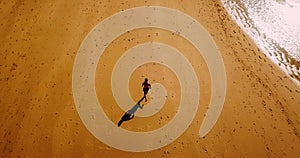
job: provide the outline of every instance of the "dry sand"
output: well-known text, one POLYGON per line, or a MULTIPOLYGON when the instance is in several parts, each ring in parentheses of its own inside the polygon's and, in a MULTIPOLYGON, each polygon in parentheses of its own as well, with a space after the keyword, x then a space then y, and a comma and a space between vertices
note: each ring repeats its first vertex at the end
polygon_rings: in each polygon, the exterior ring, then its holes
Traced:
MULTIPOLYGON (((174 157, 298 157, 300 153, 300 89, 276 66, 270 61, 230 18, 219 1, 193 1, 185 2, 181 1, 163 2, 158 0, 148 1, 61 1, 57 0, 41 2, 35 1, 12 1, 0 1, 0 85, 1 89, 0 98, 0 147, 1 157, 174 157), (141 6, 152 6, 156 5, 177 9, 196 19, 209 31, 220 50, 225 64, 227 76, 227 92, 224 107, 220 117, 216 125, 205 138, 199 138, 197 134, 209 101, 210 93, 210 78, 207 67, 201 56, 197 56, 193 47, 188 44, 184 39, 167 31, 147 28, 132 31, 119 37, 106 50, 108 60, 100 60, 99 64, 108 64, 107 69, 97 68, 96 85, 98 98, 107 97, 102 103, 112 107, 104 107, 106 114, 113 122, 117 122, 123 112, 114 102, 110 91, 109 78, 99 74, 108 73, 116 59, 115 53, 122 52, 138 43, 153 41, 161 41, 175 46, 189 57, 199 78, 199 83, 201 90, 200 103, 196 117, 186 132, 169 145, 154 151, 138 153, 133 153, 117 150, 104 144, 93 136, 86 128, 79 117, 74 104, 72 93, 72 70, 75 57, 81 43, 89 31, 97 24, 110 15, 126 9, 141 6)), ((137 69, 133 74, 130 83, 130 91, 134 99, 138 99, 140 95, 140 84, 144 76, 150 77, 152 83, 162 81, 171 92, 165 106, 160 113, 149 118, 136 118, 124 124, 123 128, 135 131, 145 131, 155 129, 164 125, 174 116, 178 105, 178 81, 171 71, 160 65, 152 65, 148 64, 137 69)))

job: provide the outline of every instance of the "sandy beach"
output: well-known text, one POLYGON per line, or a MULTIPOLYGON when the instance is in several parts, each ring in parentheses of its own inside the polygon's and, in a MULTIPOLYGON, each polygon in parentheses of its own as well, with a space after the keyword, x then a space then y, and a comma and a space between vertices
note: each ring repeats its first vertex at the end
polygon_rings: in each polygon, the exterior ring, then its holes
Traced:
MULTIPOLYGON (((171 2, 155 0, 147 1, 94 1, 90 0, 80 1, 65 1, 55 0, 42 2, 34 1, 12 1, 0 2, 0 110, 0 152, 1 157, 128 157, 136 158, 169 157, 280 157, 295 158, 300 155, 300 88, 288 76, 266 57, 254 43, 238 26, 230 17, 220 1, 197 1, 193 0, 186 2, 175 0, 171 2), (191 17, 197 21, 208 31, 215 43, 220 53, 224 63, 226 74, 226 94, 223 108, 217 121, 209 133, 202 138, 198 136, 199 129, 202 123, 211 100, 212 92, 212 84, 210 71, 205 59, 192 44, 178 33, 159 28, 147 27, 131 30, 117 37, 107 46, 98 62, 95 67, 95 87, 96 95, 106 116, 115 126, 125 112, 117 102, 112 89, 115 83, 110 83, 116 63, 120 57, 132 48, 143 43, 159 42, 175 48, 187 58, 197 77, 200 91, 199 104, 191 123, 183 133, 169 144, 154 150, 143 152, 130 152, 114 148, 95 137, 87 127, 78 111, 74 98, 74 91, 72 86, 75 60, 79 49, 89 32, 97 25, 116 13, 123 12, 128 9, 143 6, 158 6, 175 9, 191 17)), ((155 130, 165 126, 177 115, 183 92, 181 80, 177 78, 178 74, 164 64, 146 63, 135 69, 130 76, 128 92, 134 101, 138 101, 143 95, 141 85, 146 76, 153 86, 157 83, 163 85, 167 92, 163 106, 158 112, 149 117, 143 117, 135 116, 132 120, 124 122, 119 129, 139 133, 155 130)), ((141 101, 145 108, 150 107, 156 99, 151 95, 156 95, 155 87, 148 93, 149 102, 141 101)), ((112 135, 107 139, 116 142, 116 136, 112 135)), ((150 147, 156 142, 146 142, 150 147)), ((130 140, 119 144, 131 144, 130 140)), ((118 78, 117 82, 125 79, 118 78)))

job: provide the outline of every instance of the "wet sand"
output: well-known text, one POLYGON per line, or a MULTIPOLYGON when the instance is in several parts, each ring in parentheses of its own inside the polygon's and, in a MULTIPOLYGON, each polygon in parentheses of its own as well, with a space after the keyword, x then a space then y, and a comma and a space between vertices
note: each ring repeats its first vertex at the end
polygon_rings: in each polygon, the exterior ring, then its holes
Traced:
MULTIPOLYGON (((0 143, 1 157, 175 157, 297 157, 300 153, 300 89, 277 66, 273 64, 231 19, 222 6, 220 2, 192 1, 188 3, 176 0, 171 3, 158 1, 131 1, 97 2, 88 0, 86 1, 53 1, 49 2, 19 1, 0 2, 0 85, 1 89, 0 98, 0 143), (105 105, 104 110, 113 123, 117 123, 124 111, 119 108, 113 99, 110 91, 109 76, 99 74, 109 73, 116 58, 116 52, 121 53, 139 43, 155 41, 160 41, 171 45, 184 52, 194 67, 198 77, 201 91, 200 102, 197 114, 189 128, 177 139, 169 145, 149 152, 133 153, 118 150, 108 146, 97 139, 86 129, 77 112, 72 95, 72 74, 75 57, 81 43, 92 28, 107 17, 113 14, 129 8, 154 5, 177 9, 189 15, 199 21, 208 31, 212 36, 219 48, 225 64, 227 79, 226 99, 221 115, 213 129, 203 138, 198 137, 198 131, 209 103, 211 82, 207 66, 200 55, 195 55, 196 50, 185 40, 180 36, 164 30, 147 28, 130 31, 117 38, 108 48, 105 53, 108 60, 100 60, 96 72, 96 89, 99 100, 105 105), (100 64, 105 65, 107 69, 102 69, 100 64)), ((140 85, 146 75, 152 83, 161 82, 168 88, 168 99, 163 109, 157 114, 148 118, 141 118, 137 117, 123 124, 122 128, 138 132, 156 129, 164 125, 175 115, 179 100, 178 80, 174 78, 174 74, 169 70, 161 65, 154 65, 146 64, 135 71, 131 77, 129 90, 134 100, 139 100, 141 93, 140 85)))

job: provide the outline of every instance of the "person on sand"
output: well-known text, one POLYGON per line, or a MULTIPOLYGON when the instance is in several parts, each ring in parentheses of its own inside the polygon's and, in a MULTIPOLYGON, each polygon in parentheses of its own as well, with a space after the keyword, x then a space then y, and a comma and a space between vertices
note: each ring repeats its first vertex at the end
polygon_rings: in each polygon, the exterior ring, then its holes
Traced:
POLYGON ((152 86, 148 83, 148 79, 146 77, 144 81, 142 84, 144 94, 145 102, 147 102, 147 97, 146 96, 148 92, 151 87, 152 86))
POLYGON ((118 127, 120 127, 123 122, 126 121, 130 120, 134 118, 134 114, 137 110, 138 108, 143 109, 144 105, 140 105, 140 104, 145 97, 142 98, 138 101, 136 105, 134 105, 131 109, 126 112, 125 113, 122 117, 120 121, 118 123, 118 127))

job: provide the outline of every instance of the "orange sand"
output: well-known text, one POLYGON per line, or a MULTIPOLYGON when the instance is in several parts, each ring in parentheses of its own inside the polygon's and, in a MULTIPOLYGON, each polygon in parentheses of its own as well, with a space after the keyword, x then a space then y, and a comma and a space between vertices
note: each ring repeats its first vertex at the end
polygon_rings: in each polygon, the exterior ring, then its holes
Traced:
MULTIPOLYGON (((278 68, 270 61, 232 20, 218 1, 193 1, 186 2, 175 0, 171 2, 155 0, 147 1, 112 1, 61 1, 55 0, 47 2, 27 1, 12 1, 0 1, 0 85, 1 89, 0 98, 0 145, 1 157, 131 157, 135 158, 144 157, 261 157, 296 157, 300 155, 300 89, 278 68), (198 138, 198 131, 209 101, 210 91, 210 84, 208 70, 201 56, 195 57, 194 48, 187 44, 182 38, 169 32, 157 29, 145 29, 135 30, 121 36, 106 51, 117 52, 121 53, 133 46, 138 42, 153 41, 162 41, 173 45, 186 52, 186 56, 190 58, 197 72, 201 92, 200 103, 197 115, 187 131, 171 144, 160 149, 149 152, 137 153, 130 153, 114 149, 97 140, 85 127, 80 119, 75 107, 72 94, 72 72, 74 60, 79 46, 87 34, 94 26, 107 17, 122 10, 134 7, 151 5, 167 7, 177 9, 195 18, 209 31, 221 51, 226 68, 227 78, 227 94, 223 110, 217 124, 205 138, 198 138)), ((167 123, 174 115, 177 107, 172 108, 172 104, 178 102, 179 90, 175 88, 168 102, 160 113, 150 118, 137 118, 124 124, 123 128, 135 131, 145 131, 158 128, 167 123)), ((130 82, 130 91, 134 99, 138 99, 140 95, 140 85, 144 76, 150 76, 151 82, 163 81, 167 85, 171 83, 177 87, 178 83, 176 79, 170 80, 175 75, 164 67, 145 65, 135 71, 130 82)), ((115 104, 111 107, 104 107, 106 113, 113 122, 117 122, 123 113, 115 104)), ((98 98, 105 97, 105 91, 110 91, 110 85, 96 82, 98 98)), ((96 79, 110 80, 97 74, 96 79)), ((102 101, 108 104, 115 102, 109 99, 102 101)), ((101 60, 99 64, 112 64, 101 60)), ((97 73, 105 70, 97 69, 97 73)))

